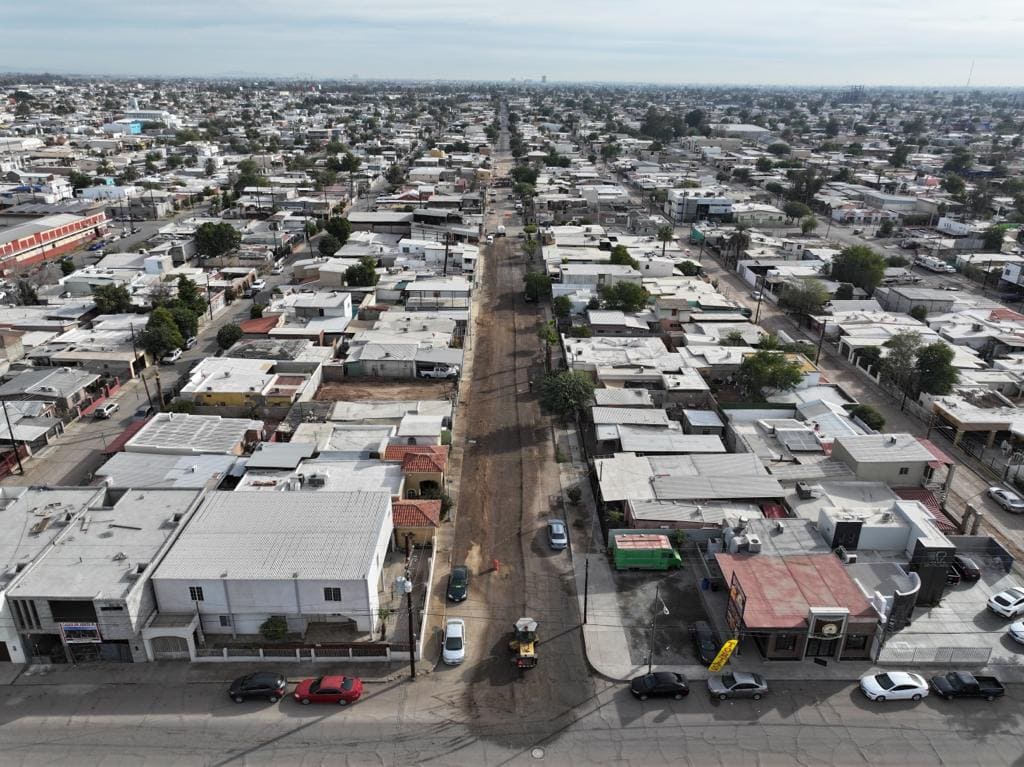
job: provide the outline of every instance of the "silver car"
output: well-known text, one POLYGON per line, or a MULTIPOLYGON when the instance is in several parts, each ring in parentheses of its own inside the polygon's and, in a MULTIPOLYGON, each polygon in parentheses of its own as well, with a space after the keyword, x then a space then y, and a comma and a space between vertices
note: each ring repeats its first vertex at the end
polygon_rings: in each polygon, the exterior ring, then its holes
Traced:
POLYGON ((1024 500, 1016 493, 1010 490, 999 487, 989 487, 986 494, 991 498, 1006 511, 1014 513, 1024 513, 1024 500))
POLYGON ((567 527, 564 521, 560 520, 549 520, 547 525, 549 544, 551 549, 558 551, 566 549, 568 545, 567 527))
POLYGON ((758 700, 768 693, 768 684, 759 674, 744 672, 731 672, 729 673, 710 676, 707 681, 709 693, 714 697, 724 700, 731 698, 750 698, 758 700))

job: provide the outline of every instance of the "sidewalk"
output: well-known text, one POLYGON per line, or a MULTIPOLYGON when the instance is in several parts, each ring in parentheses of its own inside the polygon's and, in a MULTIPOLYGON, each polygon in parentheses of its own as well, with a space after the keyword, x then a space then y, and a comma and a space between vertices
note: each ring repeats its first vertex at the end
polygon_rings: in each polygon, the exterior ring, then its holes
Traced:
MULTIPOLYGON (((571 458, 559 466, 563 498, 570 487, 579 486, 582 498, 578 507, 566 506, 572 519, 573 533, 570 537, 579 612, 582 621, 586 600, 586 622, 581 626, 587 663, 595 673, 611 681, 624 682, 647 672, 647 664, 635 664, 630 661, 629 640, 616 595, 617 587, 600 531, 596 505, 587 476, 587 467, 575 428, 557 425, 554 432, 557 443, 571 458)), ((725 670, 742 670, 761 674, 770 681, 812 681, 855 682, 864 675, 895 669, 876 665, 869 661, 829 661, 823 666, 809 659, 801 661, 769 661, 762 658, 753 644, 747 640, 725 670)), ((1004 683, 1024 683, 1024 664, 1016 665, 992 665, 975 672, 996 675, 1004 683)), ((655 665, 653 671, 671 671, 681 673, 690 681, 707 679, 712 673, 703 665, 655 665)), ((927 677, 952 670, 947 666, 914 666, 906 669, 927 677)))

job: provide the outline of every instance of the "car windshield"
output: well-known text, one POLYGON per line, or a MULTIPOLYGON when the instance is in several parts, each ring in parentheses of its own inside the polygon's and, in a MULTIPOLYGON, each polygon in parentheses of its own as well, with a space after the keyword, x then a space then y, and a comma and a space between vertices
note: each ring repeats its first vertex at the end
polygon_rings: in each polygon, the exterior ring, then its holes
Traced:
POLYGON ((462 649, 463 643, 462 638, 458 636, 448 636, 445 641, 445 649, 451 651, 457 651, 462 649))
POLYGON ((345 677, 340 688, 344 690, 349 690, 353 689, 354 685, 354 679, 345 677))
POLYGON ((451 581, 453 586, 460 586, 465 584, 468 578, 468 572, 463 568, 457 568, 453 570, 451 581))
POLYGON ((878 685, 883 689, 888 690, 893 688, 896 685, 888 674, 880 674, 875 677, 875 679, 878 685))
POLYGON ((736 680, 734 676, 730 673, 731 674, 724 674, 721 678, 723 685, 727 688, 732 688, 736 684, 736 680))

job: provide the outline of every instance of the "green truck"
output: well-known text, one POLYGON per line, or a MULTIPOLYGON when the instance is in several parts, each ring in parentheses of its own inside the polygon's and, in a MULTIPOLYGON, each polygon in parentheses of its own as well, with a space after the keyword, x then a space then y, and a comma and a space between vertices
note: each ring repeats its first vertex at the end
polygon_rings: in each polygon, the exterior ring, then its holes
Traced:
POLYGON ((610 547, 614 565, 617 570, 641 569, 646 570, 665 570, 681 567, 682 563, 681 557, 673 547, 667 535, 661 533, 612 530, 610 534, 610 547))

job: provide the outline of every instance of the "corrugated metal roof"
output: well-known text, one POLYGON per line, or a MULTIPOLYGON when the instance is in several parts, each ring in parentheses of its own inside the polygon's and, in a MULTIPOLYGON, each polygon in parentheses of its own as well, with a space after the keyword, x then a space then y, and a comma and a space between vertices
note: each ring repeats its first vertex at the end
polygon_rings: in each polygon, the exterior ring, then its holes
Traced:
POLYGON ((842 446, 857 463, 877 463, 927 461, 935 460, 933 454, 919 442, 914 435, 903 433, 893 434, 885 434, 836 437, 836 446, 842 446))
POLYGON ((595 390, 594 397, 596 405, 600 407, 653 407, 653 402, 649 390, 638 388, 600 388, 595 390))
POLYGON ((704 477, 656 477, 653 481, 654 494, 658 500, 697 500, 704 499, 781 498, 786 494, 777 480, 771 477, 757 476, 733 476, 704 477))
POLYGON ((384 491, 363 492, 295 491, 287 494, 216 492, 208 497, 153 575, 154 580, 164 579, 291 580, 295 578, 322 580, 363 580, 371 571, 376 544, 383 528, 392 529, 390 495, 384 491))
POLYGON ((626 425, 620 425, 616 427, 621 448, 625 451, 649 454, 656 453, 678 453, 682 454, 697 453, 725 453, 726 449, 720 438, 715 435, 702 435, 686 434, 679 431, 661 428, 626 425))
POLYGON ((667 413, 662 409, 626 407, 604 407, 596 406, 591 409, 592 418, 594 425, 605 424, 632 424, 666 427, 671 423, 667 413))
POLYGON ((687 422, 694 426, 709 427, 724 427, 724 424, 717 412, 710 410, 684 409, 683 414, 687 422))

